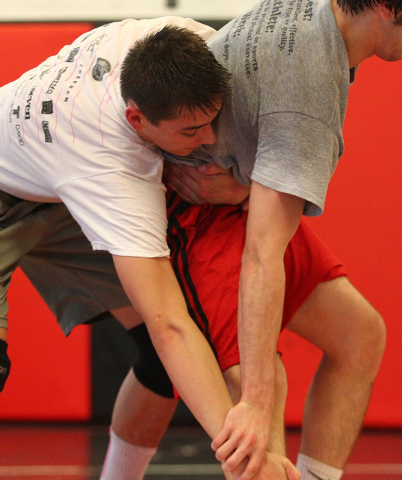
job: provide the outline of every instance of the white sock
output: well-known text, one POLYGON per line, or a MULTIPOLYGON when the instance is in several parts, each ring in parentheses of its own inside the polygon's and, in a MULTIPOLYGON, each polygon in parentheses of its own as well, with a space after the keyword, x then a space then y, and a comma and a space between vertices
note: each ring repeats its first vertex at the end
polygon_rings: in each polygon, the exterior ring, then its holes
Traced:
POLYGON ((142 480, 149 464, 157 449, 138 446, 127 442, 119 437, 110 428, 110 440, 106 457, 101 475, 101 480, 142 480))
POLYGON ((339 480, 343 473, 343 469, 336 468, 316 460, 307 456, 303 454, 299 453, 298 456, 296 467, 301 473, 301 480, 339 480))

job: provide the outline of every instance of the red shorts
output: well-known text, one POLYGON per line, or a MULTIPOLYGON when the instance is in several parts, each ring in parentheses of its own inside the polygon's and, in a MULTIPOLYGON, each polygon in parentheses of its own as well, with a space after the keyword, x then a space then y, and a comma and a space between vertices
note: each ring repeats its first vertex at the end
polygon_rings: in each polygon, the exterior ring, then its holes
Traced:
MULTIPOLYGON (((171 249, 171 262, 185 297, 190 314, 203 333, 215 354, 222 370, 239 363, 239 353, 237 339, 237 320, 238 290, 241 262, 245 239, 247 213, 237 206, 190 205, 180 200, 177 194, 173 193, 168 199, 168 242, 171 249)), ((303 219, 295 235, 289 244, 285 254, 286 285, 282 329, 287 325, 295 313, 319 283, 346 275, 345 271, 338 260, 311 229, 303 219)))

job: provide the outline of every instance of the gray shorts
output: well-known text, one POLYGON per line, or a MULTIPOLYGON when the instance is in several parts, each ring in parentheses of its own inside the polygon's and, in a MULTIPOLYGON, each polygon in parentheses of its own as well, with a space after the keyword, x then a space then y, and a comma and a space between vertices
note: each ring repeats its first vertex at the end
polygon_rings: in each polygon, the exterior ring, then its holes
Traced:
POLYGON ((54 204, 25 201, 0 191, 0 327, 7 327, 7 316, 8 306, 6 296, 12 274, 16 268, 20 266, 56 317, 65 335, 68 335, 75 326, 89 321, 113 309, 131 304, 123 289, 118 278, 111 255, 105 251, 94 251, 81 229, 63 204, 54 204))

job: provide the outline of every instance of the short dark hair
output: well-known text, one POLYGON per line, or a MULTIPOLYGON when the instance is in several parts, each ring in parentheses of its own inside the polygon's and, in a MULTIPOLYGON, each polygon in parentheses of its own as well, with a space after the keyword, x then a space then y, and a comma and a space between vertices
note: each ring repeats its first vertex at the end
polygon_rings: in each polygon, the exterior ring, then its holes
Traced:
POLYGON ((190 30, 170 25, 139 40, 129 51, 125 58, 121 69, 120 84, 121 93, 124 101, 133 100, 149 121, 155 125, 160 121, 176 118, 185 107, 191 114, 200 109, 205 112, 216 108, 215 102, 220 96, 228 92, 230 75, 216 59, 202 38, 190 30))
POLYGON ((402 0, 337 0, 338 5, 342 8, 343 11, 347 13, 350 12, 352 15, 361 13, 368 9, 372 9, 377 6, 381 4, 388 9, 397 17, 398 13, 402 11, 402 0))

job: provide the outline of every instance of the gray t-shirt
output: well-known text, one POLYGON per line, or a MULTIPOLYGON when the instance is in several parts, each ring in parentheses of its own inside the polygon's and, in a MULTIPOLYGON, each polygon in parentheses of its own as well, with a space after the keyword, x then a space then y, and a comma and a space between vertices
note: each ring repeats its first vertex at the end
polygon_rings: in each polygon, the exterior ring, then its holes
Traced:
POLYGON ((211 38, 208 43, 217 58, 233 75, 232 92, 216 122, 217 144, 197 150, 192 156, 207 161, 213 161, 224 167, 232 167, 236 178, 243 184, 250 184, 251 179, 276 190, 298 196, 306 200, 305 214, 312 216, 322 214, 328 184, 343 150, 342 130, 350 81, 350 76, 347 52, 329 0, 264 0, 243 15, 232 21, 211 38))

